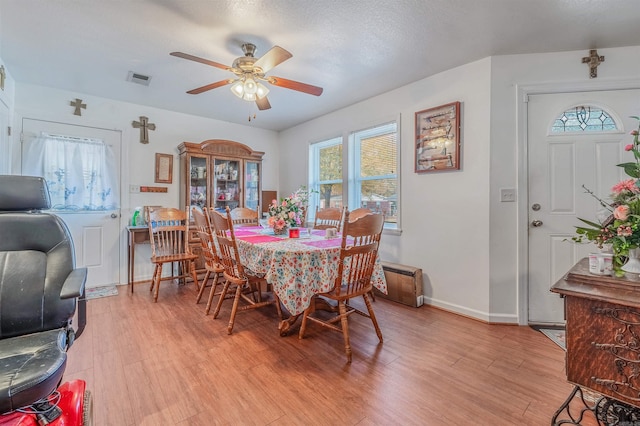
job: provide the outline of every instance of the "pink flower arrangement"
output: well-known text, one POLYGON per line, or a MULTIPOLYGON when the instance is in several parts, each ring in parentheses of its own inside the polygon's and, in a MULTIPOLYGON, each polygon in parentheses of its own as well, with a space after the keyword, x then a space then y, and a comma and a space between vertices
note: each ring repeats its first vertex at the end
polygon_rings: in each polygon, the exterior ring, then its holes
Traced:
POLYGON ((309 192, 303 185, 288 197, 284 198, 279 202, 273 199, 269 207, 269 212, 268 223, 269 227, 273 228, 275 233, 283 232, 287 228, 303 226, 304 210, 308 206, 309 192))
POLYGON ((576 227, 577 236, 571 239, 577 242, 583 242, 587 240, 593 242, 601 248, 605 245, 610 245, 614 255, 614 272, 619 276, 624 273, 619 269, 623 264, 631 249, 640 248, 640 143, 639 139, 640 131, 640 117, 633 116, 639 123, 638 129, 630 132, 634 142, 625 146, 625 151, 633 153, 634 158, 633 162, 618 164, 630 178, 616 184, 612 187, 611 204, 597 197, 591 190, 585 189, 588 193, 598 200, 601 205, 611 212, 608 218, 601 223, 594 222, 583 219, 578 219, 589 226, 580 226, 576 227))

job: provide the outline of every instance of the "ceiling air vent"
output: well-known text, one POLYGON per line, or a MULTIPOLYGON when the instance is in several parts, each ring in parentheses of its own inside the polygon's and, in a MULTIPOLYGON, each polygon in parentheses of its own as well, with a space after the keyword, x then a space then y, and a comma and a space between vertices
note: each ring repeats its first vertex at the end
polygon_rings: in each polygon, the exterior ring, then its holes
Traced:
POLYGON ((127 80, 128 81, 146 86, 150 86, 149 85, 151 78, 152 77, 148 76, 133 72, 134 71, 129 71, 128 75, 127 80))

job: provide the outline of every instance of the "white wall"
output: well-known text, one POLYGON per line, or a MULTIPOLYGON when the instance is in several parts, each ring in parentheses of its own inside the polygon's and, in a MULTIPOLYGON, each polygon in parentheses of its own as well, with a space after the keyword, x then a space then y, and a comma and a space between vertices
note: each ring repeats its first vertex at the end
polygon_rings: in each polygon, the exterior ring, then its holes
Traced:
MULTIPOLYGON (((241 142, 255 150, 265 152, 263 164, 263 187, 269 189, 278 187, 279 151, 276 132, 195 116, 63 90, 17 83, 15 100, 16 116, 13 124, 17 134, 22 127, 22 118, 30 118, 56 121, 65 123, 119 130, 123 131, 122 150, 122 172, 121 269, 121 283, 127 283, 126 264, 126 227, 132 213, 132 208, 145 205, 160 205, 179 208, 179 192, 180 178, 177 146, 183 141, 198 142, 208 139, 226 139, 241 142), (174 153, 173 184, 154 184, 155 163, 155 153, 174 153), (149 131, 150 144, 141 144, 139 140, 140 130, 132 128, 131 121, 138 120, 140 116, 147 116, 156 126, 156 131, 149 131), (157 186, 168 186, 168 193, 129 193, 129 184, 157 186), (88 107, 81 111, 82 116, 75 116, 69 102, 79 97, 88 107)), ((136 280, 150 278, 152 273, 148 260, 148 253, 143 252, 136 256, 136 280)), ((20 173, 20 142, 17 136, 13 143, 13 173, 20 173)))
POLYGON ((487 58, 414 83, 302 124, 280 134, 280 154, 282 166, 280 170, 281 194, 289 193, 306 182, 308 149, 310 143, 341 135, 400 117, 401 123, 401 235, 384 234, 381 246, 381 257, 386 260, 423 268, 425 297, 428 303, 467 315, 489 320, 489 244, 490 80, 491 60, 487 58), (414 116, 415 112, 455 101, 461 101, 462 128, 461 171, 419 174, 414 173, 414 116))

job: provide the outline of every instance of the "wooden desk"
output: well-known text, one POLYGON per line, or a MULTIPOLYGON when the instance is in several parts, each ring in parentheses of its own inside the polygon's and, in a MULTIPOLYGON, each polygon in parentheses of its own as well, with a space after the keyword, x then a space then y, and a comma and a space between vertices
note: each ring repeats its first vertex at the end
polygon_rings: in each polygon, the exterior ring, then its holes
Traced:
POLYGON ((149 244, 149 231, 147 226, 127 226, 128 236, 128 284, 130 287, 130 291, 133 292, 133 286, 135 275, 135 244, 149 244))
POLYGON ((566 339, 566 366, 567 380, 576 385, 573 392, 554 417, 553 422, 563 410, 568 410, 570 401, 576 393, 581 394, 584 388, 588 389, 603 395, 592 407, 585 404, 585 411, 593 411, 597 419, 605 424, 610 424, 611 416, 615 414, 620 422, 631 421, 633 425, 640 418, 640 279, 638 275, 620 278, 609 276, 593 275, 588 272, 588 259, 585 258, 578 263, 560 280, 550 290, 565 297, 566 339))

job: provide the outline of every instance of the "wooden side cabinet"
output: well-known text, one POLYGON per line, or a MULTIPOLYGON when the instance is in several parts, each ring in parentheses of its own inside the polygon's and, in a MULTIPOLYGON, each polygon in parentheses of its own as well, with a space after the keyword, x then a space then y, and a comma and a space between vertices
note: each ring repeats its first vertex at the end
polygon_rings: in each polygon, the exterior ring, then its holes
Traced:
POLYGON ((587 258, 577 264, 560 280, 550 290, 559 294, 565 298, 566 336, 566 366, 567 380, 582 389, 588 389, 604 396, 591 409, 599 420, 608 425, 612 415, 635 421, 640 415, 640 277, 634 276, 621 278, 589 274, 587 258))
MULTIPOLYGON (((216 139, 210 139, 200 143, 184 142, 178 146, 180 161, 180 205, 185 207, 214 208, 223 213, 226 208, 247 207, 255 210, 261 205, 262 175, 262 160, 264 152, 255 151, 248 146, 235 141, 216 139)), ((200 253, 200 244, 195 232, 191 232, 189 236, 189 243, 194 253, 200 253)), ((204 268, 201 260, 198 264, 198 269, 204 268)))

